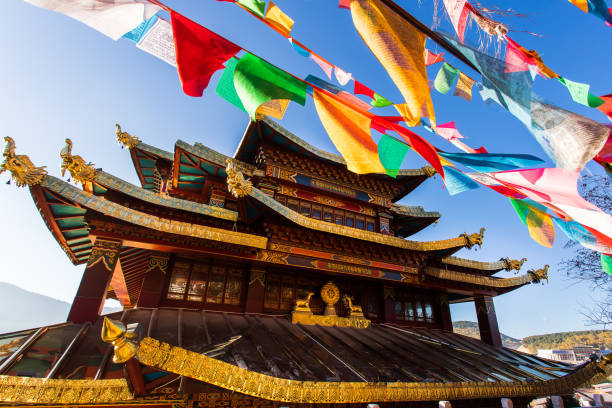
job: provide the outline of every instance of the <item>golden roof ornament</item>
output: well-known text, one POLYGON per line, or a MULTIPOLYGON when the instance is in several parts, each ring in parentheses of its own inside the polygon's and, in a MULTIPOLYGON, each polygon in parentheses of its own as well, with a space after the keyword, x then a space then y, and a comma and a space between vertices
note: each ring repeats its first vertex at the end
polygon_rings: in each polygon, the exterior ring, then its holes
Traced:
POLYGON ((502 258, 501 260, 504 264, 505 265, 504 269, 507 271, 515 270, 519 272, 524 262, 527 261, 527 258, 523 258, 519 261, 520 260, 512 260, 509 258, 502 258))
POLYGON ((133 337, 127 331, 125 325, 121 322, 104 317, 103 325, 101 333, 101 337, 104 342, 112 344, 114 348, 113 362, 117 364, 125 363, 132 358, 135 357, 138 350, 138 345, 134 342, 133 337))
POLYGON ((324 315, 329 316, 336 316, 335 304, 340 300, 340 293, 339 289, 333 282, 329 281, 321 289, 320 296, 323 301, 326 305, 324 315))
POLYGON ((5 171, 9 171, 13 179, 18 187, 33 186, 41 183, 47 174, 45 167, 47 166, 38 167, 33 165, 33 164, 27 155, 15 155, 16 144, 11 137, 7 136, 4 138, 6 145, 3 154, 4 160, 0 167, 0 174, 5 171))
POLYGON ((470 250, 473 246, 477 245, 481 248, 483 241, 484 233, 486 229, 484 228, 485 227, 481 228, 479 233, 467 234, 468 233, 461 234, 461 236, 466 238, 466 247, 470 250))
POLYGON ((245 179, 243 174, 238 170, 236 165, 231 159, 227 159, 226 164, 227 179, 228 191, 236 198, 241 198, 249 195, 252 188, 252 184, 250 180, 245 179))
POLYGON ((63 160, 61 167, 61 173, 63 177, 67 169, 76 183, 79 182, 84 185, 89 182, 93 182, 97 174, 97 170, 93 166, 91 162, 87 163, 80 155, 71 155, 72 147, 72 142, 70 138, 65 139, 66 146, 60 151, 60 156, 63 160))
POLYGON ((532 282, 534 283, 538 283, 543 280, 546 280, 547 284, 548 282, 548 273, 549 265, 545 265, 543 268, 536 270, 529 270, 528 273, 532 278, 532 282))
POLYGON ((138 137, 134 136, 127 132, 123 132, 120 125, 116 123, 116 130, 117 140, 121 145, 126 147, 130 149, 136 146, 141 142, 138 137))
POLYGON ((425 174, 427 177, 431 177, 438 173, 436 169, 434 167, 427 165, 425 167, 424 165, 421 169, 425 174))

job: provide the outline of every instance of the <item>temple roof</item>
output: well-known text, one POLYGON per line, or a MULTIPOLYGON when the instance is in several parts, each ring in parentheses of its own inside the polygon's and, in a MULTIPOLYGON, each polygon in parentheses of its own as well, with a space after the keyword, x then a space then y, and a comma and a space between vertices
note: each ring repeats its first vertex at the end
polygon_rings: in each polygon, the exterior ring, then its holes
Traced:
POLYGON ((438 220, 441 216, 441 214, 435 211, 426 211, 420 206, 408 206, 396 204, 392 204, 390 209, 397 227, 395 232, 400 236, 405 237, 409 236, 427 227, 438 220))
MULTIPOLYGON (((404 401, 428 401, 566 394, 574 388, 598 379, 611 367, 603 362, 589 362, 578 368, 503 348, 495 348, 475 339, 436 329, 404 328, 387 324, 374 324, 364 329, 293 324, 285 317, 162 308, 158 309, 138 308, 111 315, 126 325, 137 323, 142 337, 135 357, 143 366, 144 388, 151 390, 151 384, 169 381, 180 375, 230 391, 275 401, 328 403, 404 401)), ((92 325, 66 324, 1 336, 4 342, 12 345, 0 358, 0 399, 4 402, 44 402, 21 388, 38 384, 38 379, 47 377, 50 385, 58 387, 58 395, 66 393, 65 404, 84 402, 83 388, 88 391, 89 403, 102 402, 105 397, 115 399, 106 402, 128 401, 134 398, 127 386, 121 366, 111 362, 112 346, 100 340, 102 318, 92 325), (63 383, 53 381, 61 378, 71 378, 63 383), (98 388, 107 390, 105 395, 98 388)))

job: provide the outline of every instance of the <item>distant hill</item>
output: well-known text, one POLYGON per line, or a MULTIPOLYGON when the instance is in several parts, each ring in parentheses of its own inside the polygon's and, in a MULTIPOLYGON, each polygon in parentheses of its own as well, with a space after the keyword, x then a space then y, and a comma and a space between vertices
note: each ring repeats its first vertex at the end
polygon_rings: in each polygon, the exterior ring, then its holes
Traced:
MULTIPOLYGON (((65 322, 70 308, 70 304, 66 302, 43 295, 31 292, 14 285, 4 282, 0 282, 0 334, 26 329, 34 328, 47 325, 65 322)), ((104 309, 104 313, 112 311, 104 309)))
POLYGON ((593 330, 589 331, 584 331, 564 332, 525 337, 522 341, 523 346, 527 348, 530 352, 534 352, 538 349, 568 349, 578 345, 589 345, 596 346, 604 350, 608 350, 612 349, 612 331, 608 330, 593 330))
MULTIPOLYGON (((480 336, 478 324, 476 322, 468 321, 458 321, 453 323, 453 332, 464 335, 478 339, 480 339, 480 336)), ((521 345, 521 340, 519 339, 513 338, 502 333, 501 334, 503 346, 509 348, 514 349, 518 349, 521 345)))

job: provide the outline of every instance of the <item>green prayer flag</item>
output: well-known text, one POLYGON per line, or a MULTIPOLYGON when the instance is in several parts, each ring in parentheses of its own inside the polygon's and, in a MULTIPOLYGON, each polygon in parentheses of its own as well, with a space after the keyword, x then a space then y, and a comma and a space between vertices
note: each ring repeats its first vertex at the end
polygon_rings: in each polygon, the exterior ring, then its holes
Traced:
POLYGON ((408 145, 390 136, 383 134, 378 143, 378 152, 379 158, 388 175, 394 178, 396 177, 406 154, 410 148, 408 145))
POLYGON ((226 68, 224 69, 216 88, 216 92, 219 96, 240 109, 245 112, 247 112, 243 105, 236 91, 233 80, 235 68, 240 59, 233 57, 228 61, 226 63, 226 68))
POLYGON ((237 2, 247 8, 254 13, 259 16, 263 18, 264 18, 265 4, 266 6, 265 1, 259 0, 237 0, 237 2))
POLYGON ((510 201, 517 214, 525 226, 526 224, 527 226, 527 216, 529 212, 529 207, 525 205, 520 201, 516 199, 510 198, 509 199, 510 201))
POLYGON ((389 106, 393 105, 393 103, 385 98, 376 93, 374 93, 374 98, 371 103, 372 106, 380 108, 389 106))
POLYGON ((573 100, 578 103, 591 107, 597 107, 604 104, 604 100, 596 96, 589 93, 590 85, 576 82, 561 77, 557 80, 565 85, 568 89, 573 100))
POLYGON ((287 99, 292 100, 302 105, 305 105, 307 84, 261 59, 249 53, 247 53, 239 60, 234 69, 233 82, 236 92, 244 108, 251 118, 255 118, 255 114, 259 106, 268 101, 276 99, 287 99))
POLYGON ((440 69, 435 79, 434 84, 435 89, 440 93, 445 94, 449 92, 453 83, 458 76, 460 71, 452 66, 445 62, 440 69))
POLYGON ((602 268, 607 274, 612 275, 612 256, 608 255, 602 253, 600 257, 601 261, 602 268))

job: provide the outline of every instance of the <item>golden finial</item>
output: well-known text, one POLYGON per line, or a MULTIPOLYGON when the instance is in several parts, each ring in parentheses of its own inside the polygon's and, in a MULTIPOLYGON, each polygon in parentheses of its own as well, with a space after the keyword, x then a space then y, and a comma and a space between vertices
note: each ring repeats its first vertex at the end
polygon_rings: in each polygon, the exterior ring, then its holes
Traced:
POLYGON ((18 187, 33 186, 41 183, 47 173, 45 169, 46 166, 38 167, 33 165, 33 164, 27 155, 16 155, 15 152, 16 145, 14 141, 11 137, 7 136, 4 138, 6 145, 3 154, 4 160, 0 167, 0 174, 8 170, 11 174, 12 178, 18 187))
POLYGON ((97 170, 94 168, 92 163, 87 163, 80 155, 71 155, 72 147, 72 143, 71 139, 67 138, 65 140, 66 146, 61 150, 60 155, 63 160, 61 167, 61 173, 63 177, 67 169, 76 183, 79 182, 84 185, 88 182, 93 182, 97 174, 97 170))
POLYGON ((466 233, 462 234, 461 236, 465 238, 467 242, 466 241, 466 246, 469 250, 470 249, 475 245, 482 246, 484 235, 485 230, 484 226, 483 228, 481 228, 479 233, 468 234, 466 233))
POLYGON ((519 271, 521 268, 524 262, 527 261, 527 258, 523 258, 519 261, 520 260, 512 260, 509 258, 502 258, 501 260, 504 264, 505 265, 504 269, 508 271, 515 270, 519 271))
POLYGON ((234 197, 239 198, 247 196, 251 192, 252 184, 250 180, 245 179, 242 173, 238 170, 236 165, 231 159, 227 159, 226 163, 227 181, 229 191, 234 197))
POLYGON ((123 132, 120 125, 115 123, 116 129, 117 141, 124 146, 130 149, 136 146, 140 143, 140 139, 137 137, 132 135, 127 132, 123 132))
POLYGON ((544 268, 543 268, 536 270, 529 270, 528 273, 532 278, 532 282, 534 283, 538 283, 542 280, 546 280, 547 284, 548 282, 548 273, 549 265, 545 265, 544 268))
POLYGON ((121 321, 112 320, 107 317, 104 317, 103 325, 101 335, 103 341, 112 344, 114 347, 114 351, 113 362, 119 364, 124 363, 136 356, 138 349, 138 345, 133 340, 129 338, 125 325, 121 321))
POLYGON ((421 168, 421 169, 425 174, 427 177, 431 177, 438 173, 437 171, 434 167, 427 165, 421 168))

